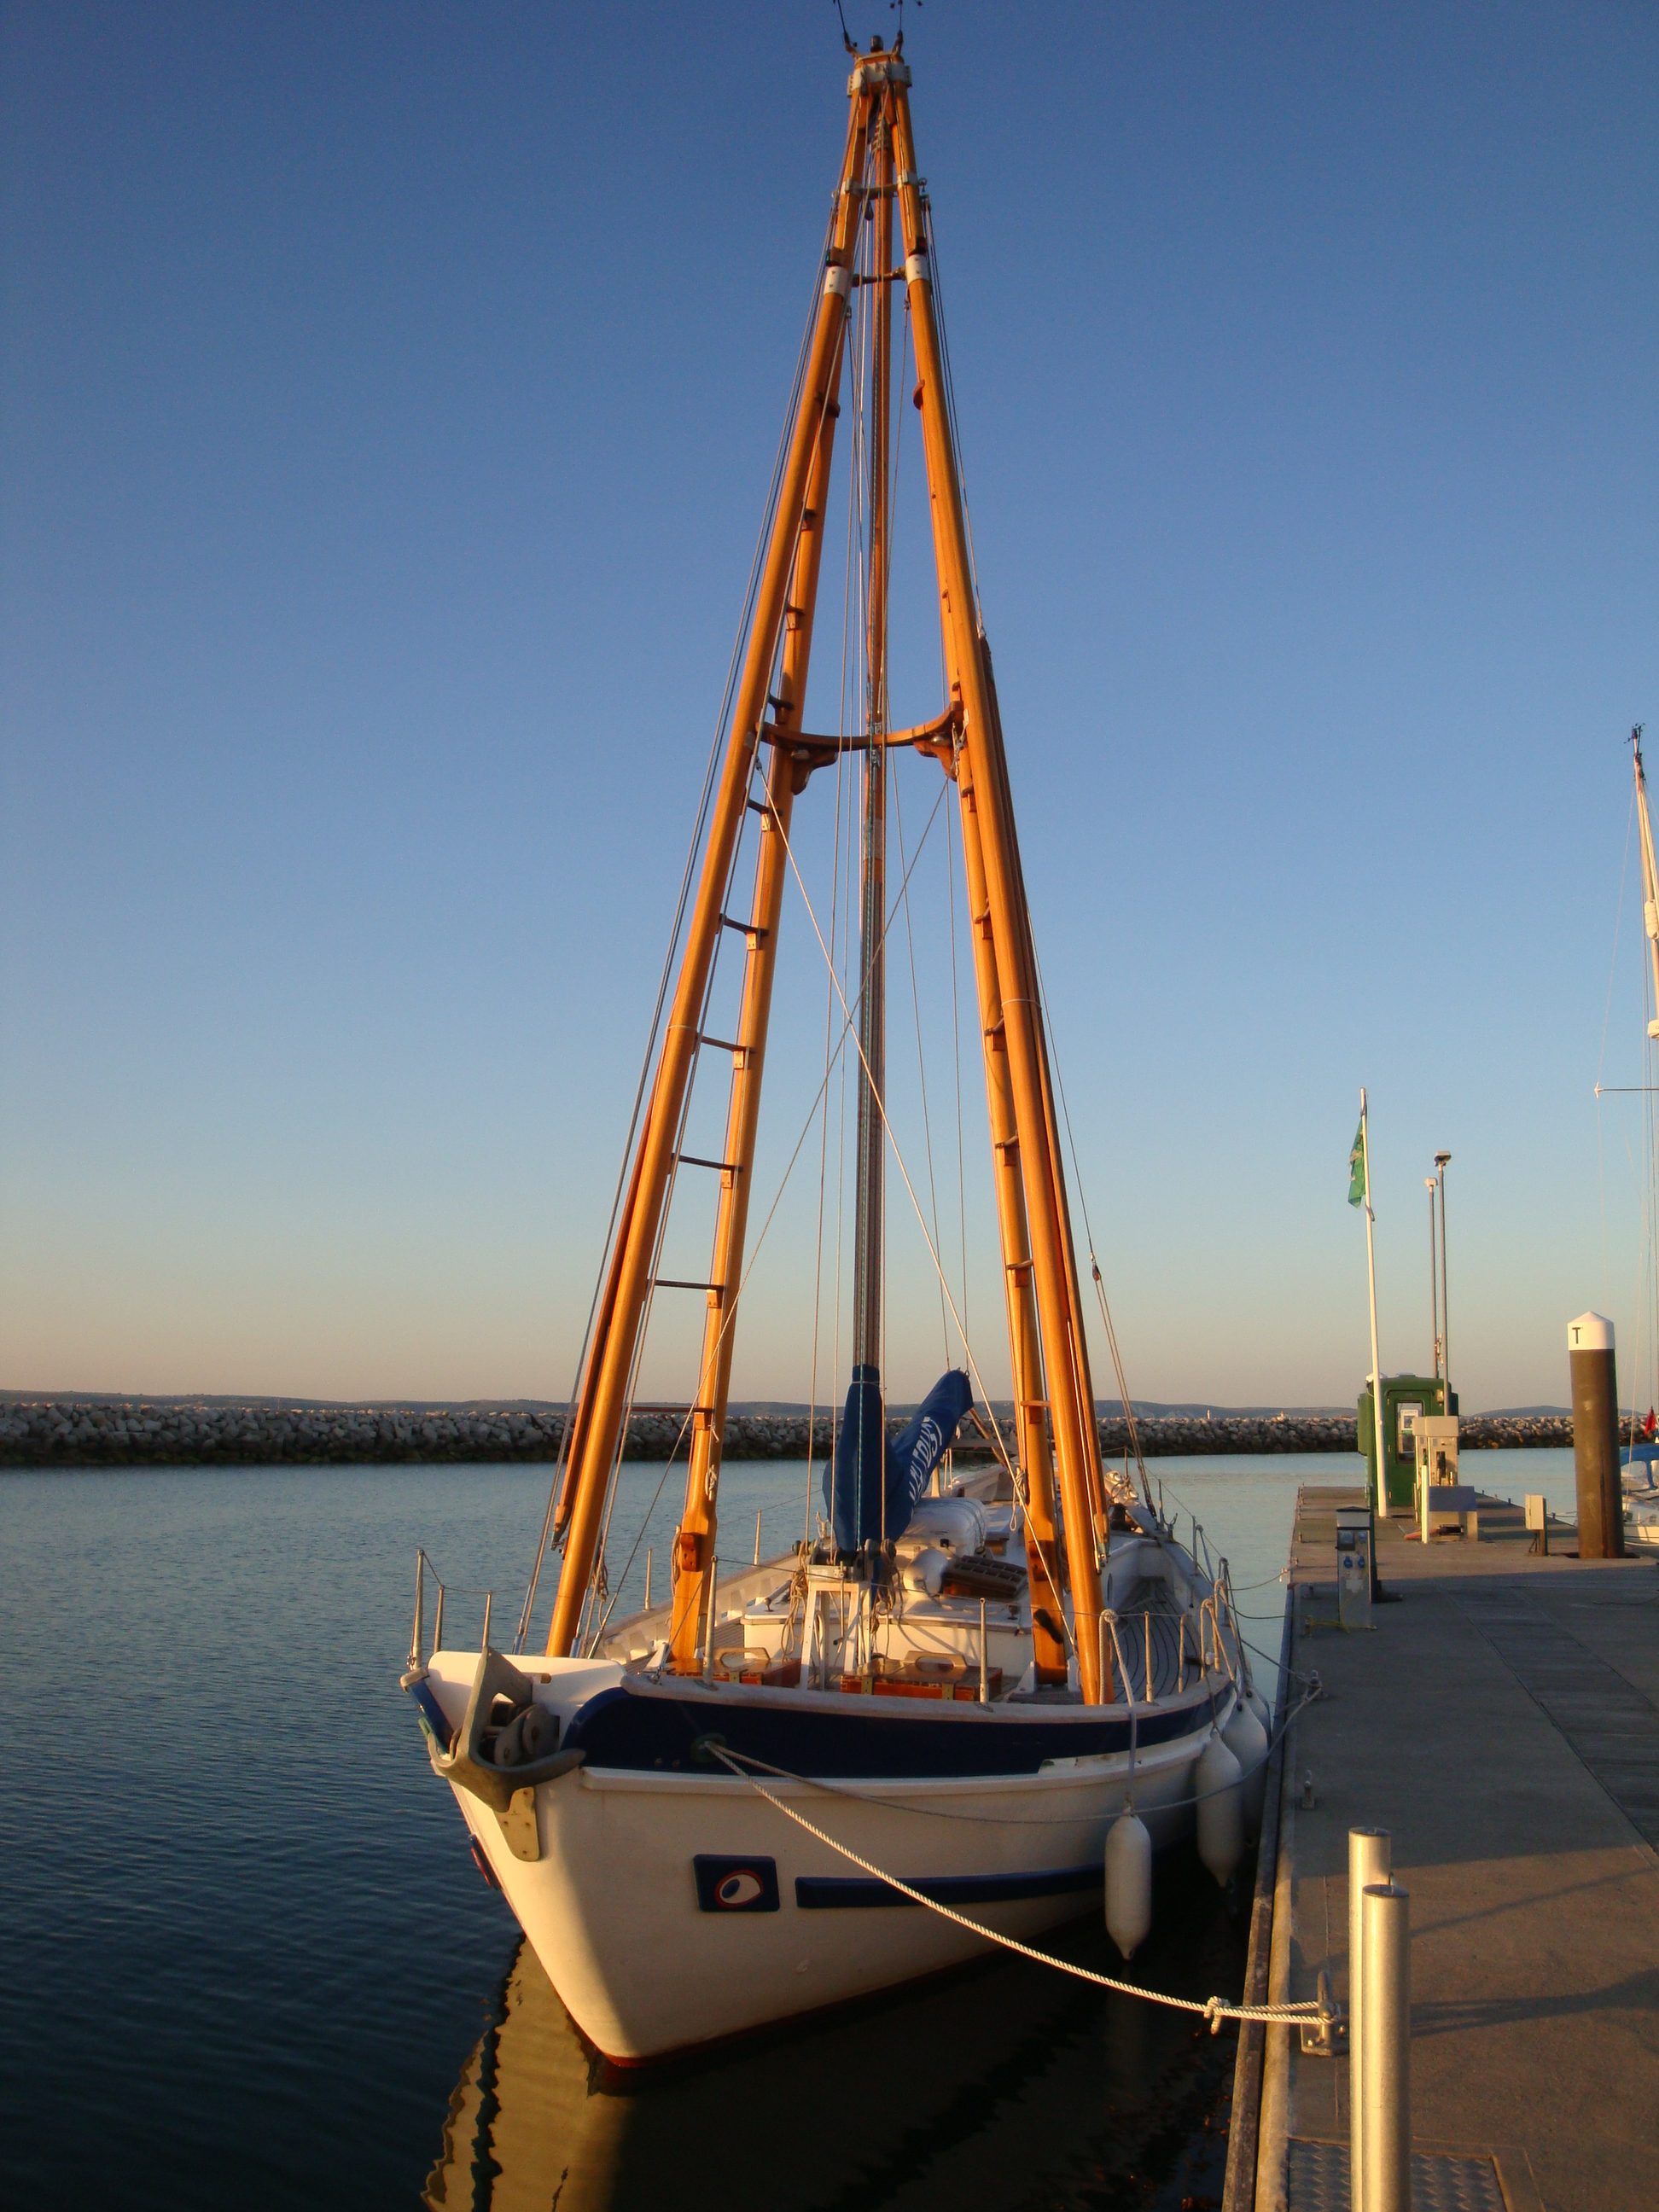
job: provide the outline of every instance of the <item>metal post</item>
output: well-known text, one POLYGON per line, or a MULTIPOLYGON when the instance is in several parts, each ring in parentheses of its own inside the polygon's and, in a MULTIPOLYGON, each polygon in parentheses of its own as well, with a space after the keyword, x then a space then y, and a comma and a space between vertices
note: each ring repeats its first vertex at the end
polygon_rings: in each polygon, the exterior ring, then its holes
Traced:
POLYGON ((424 1607, 423 1577, 425 1558, 423 1549, 417 1547, 414 1620, 409 1662, 410 1668, 413 1670, 422 1664, 421 1647, 424 1607))
POLYGON ((718 1556, 710 1560, 708 1586, 708 1603, 705 1620, 704 1648, 702 1673, 704 1680, 712 1680, 714 1667, 714 1620, 717 1590, 718 1556))
POLYGON ((1371 1201, 1371 1182, 1369 1145, 1367 1091, 1362 1086, 1360 1098, 1360 1136, 1364 1175, 1363 1198, 1366 1233, 1373 1422, 1376 1459, 1376 1485, 1371 1501, 1375 1509, 1384 1515, 1389 1510, 1387 1484, 1388 1455, 1378 1343, 1374 1244, 1374 1211, 1371 1201))
POLYGON ((442 1641, 446 1593, 444 1585, 440 1579, 437 1583, 437 1594, 434 1612, 433 1645, 434 1654, 442 1648, 442 1641))
POLYGON ((1150 1609, 1143 1614, 1145 1655, 1145 1700, 1149 1705, 1153 1700, 1152 1660, 1152 1643, 1150 1609))
POLYGON ((753 1563, 757 1567, 761 1563, 762 1522, 763 1509, 757 1509, 756 1517, 753 1563))
POLYGON ((1447 1286, 1444 1171, 1451 1158, 1449 1152, 1437 1152, 1435 1161, 1438 1187, 1439 1216, 1440 1297, 1440 1328, 1442 1355, 1443 1413, 1449 1415, 1453 1412, 1449 1364, 1449 1302, 1447 1286))
POLYGON ((648 1613, 652 1608, 653 1557, 652 1550, 648 1547, 646 1556, 644 1575, 644 1589, 642 1610, 648 1613))
POLYGON ((493 1591, 485 1591, 483 1625, 481 1638, 481 1650, 488 1650, 493 1596, 493 1591))
POLYGON ((1442 1378, 1439 1308, 1438 1267, 1436 1213, 1437 1177, 1430 1176, 1425 1179, 1429 1201, 1430 1251, 1431 1270, 1432 1369, 1437 1381, 1442 1378))
POLYGON ((1364 2141, 1365 2106, 1362 2092, 1364 2008, 1364 1895, 1370 1886, 1387 1883, 1391 1878, 1391 1834, 1386 1830, 1368 1827, 1348 1830, 1349 1967, 1349 2028, 1352 2212, 1370 2212, 1362 2195, 1365 2170, 1364 2141))
POLYGON ((1364 2108, 1362 2189, 1353 2201, 1364 2212, 1411 2212, 1410 2148, 1410 1940, 1408 1892, 1396 1884, 1368 1885, 1363 1894, 1364 2025, 1359 2104, 1364 2108))
POLYGON ((980 1675, 979 1700, 982 1705, 989 1703, 989 1680, 988 1657, 988 1620, 987 1601, 983 1597, 980 1601, 980 1675))

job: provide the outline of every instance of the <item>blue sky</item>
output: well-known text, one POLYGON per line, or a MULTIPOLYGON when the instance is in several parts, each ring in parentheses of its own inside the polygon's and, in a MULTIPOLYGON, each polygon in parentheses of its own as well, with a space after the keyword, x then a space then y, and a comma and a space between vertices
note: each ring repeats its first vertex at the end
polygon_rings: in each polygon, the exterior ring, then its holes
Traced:
MULTIPOLYGON (((15 1387, 562 1396, 587 1304, 622 1133, 842 142, 845 65, 831 5, 446 6, 416 4, 14 6, 0 30, 0 240, 4 252, 0 838, 0 1379, 15 1387)), ((1424 1172, 1449 1146, 1454 1365, 1468 1406, 1563 1399, 1566 1318, 1603 1306, 1638 1383, 1642 1103, 1591 1086, 1643 1079, 1636 894, 1621 890, 1631 723, 1659 714, 1656 600, 1656 15, 1647 7, 1003 6, 938 0, 908 16, 916 131, 933 198, 976 546, 1054 1029, 1096 1236, 1138 1395, 1254 1402, 1348 1400, 1368 1362, 1362 1226, 1343 1201, 1359 1084, 1371 1087, 1384 1365, 1427 1358, 1424 1172)), ((812 1136, 767 1239, 737 1365, 738 1395, 808 1395, 818 1170, 812 1136)), ((912 888, 941 1218, 959 1243, 942 813, 912 888)), ((823 966, 795 904, 759 1194, 775 1184, 823 1070, 823 966)), ((913 446, 901 461, 894 718, 932 712, 939 678, 913 446)), ((901 1392, 935 1372, 941 1329, 926 1254, 896 1178, 889 1370, 901 1392)), ((1002 1368, 971 1034, 964 1103, 970 1331, 993 1388, 1002 1368)), ((908 1164, 925 1173, 909 1003, 895 1007, 895 1111, 908 1164)), ((654 1335, 647 1389, 682 1395, 695 1317, 680 1310, 654 1335)), ((801 801, 801 852, 827 863, 835 795, 821 776, 801 801)), ((821 632, 814 716, 836 712, 836 620, 821 632)), ((913 839, 939 793, 923 763, 901 792, 913 839)), ((820 1395, 840 1353, 821 1314, 820 1395)), ((894 18, 848 0, 860 38, 894 18)))

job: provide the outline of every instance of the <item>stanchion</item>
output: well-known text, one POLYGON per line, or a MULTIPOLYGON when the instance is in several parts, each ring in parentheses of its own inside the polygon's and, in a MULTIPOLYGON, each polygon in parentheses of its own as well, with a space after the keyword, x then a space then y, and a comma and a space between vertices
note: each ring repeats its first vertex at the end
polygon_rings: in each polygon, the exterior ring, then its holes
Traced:
POLYGON ((1364 2106, 1363 2181, 1353 2200, 1367 2212, 1411 2212, 1409 2060, 1410 2046, 1409 1899, 1407 1890, 1393 1883, 1369 1886, 1364 1892, 1362 1939, 1364 2019, 1359 2101, 1364 2106))
POLYGON ((1388 1883, 1391 1875, 1391 1838, 1389 1831, 1367 1827, 1350 1829, 1348 1875, 1349 1917, 1349 2072, 1352 2194, 1352 2212, 1371 2212, 1364 2195, 1366 2168, 1364 2142, 1364 2100, 1362 2091, 1364 2018, 1364 1894, 1370 1886, 1388 1883))

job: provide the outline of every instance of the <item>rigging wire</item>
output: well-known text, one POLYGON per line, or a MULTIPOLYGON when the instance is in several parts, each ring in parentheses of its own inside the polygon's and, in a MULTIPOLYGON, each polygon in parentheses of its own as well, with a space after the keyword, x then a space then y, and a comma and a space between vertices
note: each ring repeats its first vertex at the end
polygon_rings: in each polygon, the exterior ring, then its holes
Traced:
POLYGON ((1635 825, 1637 791, 1632 779, 1619 890, 1597 1070, 1596 1094, 1596 1123, 1598 1164, 1598 1186, 1601 1233, 1603 1296, 1611 1303, 1609 1236, 1607 1217, 1601 1077, 1605 1072, 1607 1045, 1622 927, 1622 913, 1628 882, 1631 845, 1635 825))
POLYGON ((765 550, 781 489, 790 430, 803 391, 822 285, 821 268, 834 234, 836 211, 833 201, 813 280, 783 422, 719 709, 715 716, 697 815, 688 848, 623 1152, 602 1255, 567 1402, 565 1423, 532 1569, 515 1634, 514 1651, 521 1652, 532 1616, 568 1455, 583 1372, 605 1284, 665 1002, 714 787, 721 744, 728 726, 746 638, 751 625, 765 550))
MULTIPOLYGON (((866 1081, 869 1084, 872 1095, 925 1241, 938 1277, 945 1284, 947 1298, 951 1296, 947 1279, 938 1252, 928 1231, 927 1224, 886 1109, 885 1103, 875 1086, 860 1042, 859 1051, 866 1081)), ((979 1391, 991 1428, 997 1454, 1023 1506, 1026 1504, 1025 1492, 1020 1481, 971 1346, 963 1332, 964 1350, 971 1376, 979 1391)), ((833 963, 794 854, 786 834, 786 852, 823 956, 834 974, 833 963)), ((945 795, 943 781, 939 796, 911 865, 919 858, 945 795)), ((962 1329, 961 1317, 953 1298, 950 1300, 959 1333, 962 1329)), ((837 988, 845 1013, 848 1003, 837 980, 837 988)), ((853 1017, 848 1013, 849 1028, 853 1017)))
MULTIPOLYGON (((1073 1175, 1104 1331, 1127 1427, 1146 1502, 1152 1506, 1152 1492, 1127 1379, 1096 1249, 1085 1184, 1069 1112, 1059 1052, 1048 1012, 1046 988, 1033 933, 1032 941, 1039 1012, 1048 1045, 1054 1085, 1072 1159, 1073 1175)), ((1090 1407, 1090 1418, 1097 1420, 1097 1407, 1090 1407)))
POLYGON ((958 1215, 962 1278, 962 1305, 965 1322, 969 1313, 965 1202, 965 1154, 964 1151, 961 1033, 958 986, 958 948, 956 904, 955 843, 957 828, 953 810, 946 810, 946 864, 955 1093, 958 1215))
MULTIPOLYGON (((743 1296, 777 1212, 785 1192, 822 1102, 826 1102, 831 1070, 827 1066, 817 1090, 809 1106, 799 1133, 760 1230, 753 1243, 747 1262, 739 1280, 737 1291, 722 1321, 720 1340, 733 1326, 743 1296)), ((664 1476, 659 1480, 656 1492, 617 1582, 617 1589, 604 1618, 588 1638, 590 1650, 603 1632, 623 1583, 630 1571, 649 1525, 650 1517, 660 1498, 667 1472, 665 1467, 664 1476)), ((836 1058, 843 1058, 847 1037, 854 1032, 855 1012, 848 1012, 843 997, 843 1025, 836 1046, 836 1058)), ((689 1428, 693 1409, 688 1408, 671 1449, 668 1465, 672 1466, 677 1460, 689 1428)), ((913 871, 920 859, 943 800, 944 793, 943 787, 921 840, 909 865, 913 871)), ((888 913, 885 930, 890 930, 908 882, 908 873, 888 913)), ((793 868, 793 856, 785 834, 785 846, 793 868)), ((808 901, 809 916, 813 912, 808 901)), ((816 916, 812 915, 816 931, 817 926, 816 916)))
MULTIPOLYGON (((935 1169, 910 902, 908 897, 903 901, 908 967, 914 1015, 925 1149, 935 1247, 941 1242, 935 1169)), ((902 866, 904 860, 904 843, 897 775, 891 779, 896 832, 902 866)), ((948 1364, 950 1354, 950 1322, 942 1273, 939 1280, 940 1316, 945 1358, 948 1364)))

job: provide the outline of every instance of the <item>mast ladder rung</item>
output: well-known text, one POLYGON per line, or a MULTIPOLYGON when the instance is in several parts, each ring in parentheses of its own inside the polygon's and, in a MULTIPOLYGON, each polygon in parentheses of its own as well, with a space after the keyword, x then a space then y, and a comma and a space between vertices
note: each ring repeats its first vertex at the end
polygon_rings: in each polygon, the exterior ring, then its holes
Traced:
POLYGON ((724 1173, 734 1173, 741 1171, 741 1164, 679 1152, 676 1157, 679 1164, 705 1168, 724 1173))
POLYGON ((765 941, 769 933, 765 927, 722 913, 720 918, 722 926, 735 932, 744 934, 752 943, 757 945, 765 941))
POLYGON ((725 1285, 710 1282, 658 1277, 653 1279, 653 1287, 697 1291, 723 1295, 725 1285))
POLYGON ((744 1053, 750 1048, 734 1041, 724 1039, 707 1033, 700 1033, 698 1039, 699 1045, 708 1045, 736 1054, 744 1053))
POLYGON ((748 811, 760 815, 764 818, 769 818, 774 811, 771 804, 765 800, 757 800, 751 798, 744 801, 748 811))

